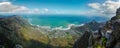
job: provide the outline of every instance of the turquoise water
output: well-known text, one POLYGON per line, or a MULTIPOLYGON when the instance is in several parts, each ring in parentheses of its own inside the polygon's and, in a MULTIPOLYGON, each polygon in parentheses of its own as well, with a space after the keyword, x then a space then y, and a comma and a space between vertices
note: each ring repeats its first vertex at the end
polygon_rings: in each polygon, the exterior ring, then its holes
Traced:
POLYGON ((49 26, 53 28, 62 26, 63 27, 68 27, 69 24, 74 24, 78 25, 90 22, 90 21, 95 20, 99 22, 104 22, 108 20, 107 18, 103 17, 96 17, 98 16, 90 17, 85 16, 73 15, 28 15, 24 17, 30 19, 30 23, 31 23, 35 25, 45 26, 49 26))

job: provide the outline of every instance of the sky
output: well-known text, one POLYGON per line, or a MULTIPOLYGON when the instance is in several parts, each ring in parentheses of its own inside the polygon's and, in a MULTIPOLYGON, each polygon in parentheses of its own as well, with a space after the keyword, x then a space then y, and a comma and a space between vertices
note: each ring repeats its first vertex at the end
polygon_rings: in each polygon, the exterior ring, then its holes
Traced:
POLYGON ((100 16, 111 16, 115 15, 116 10, 119 6, 120 8, 120 0, 0 0, 0 14, 69 14, 78 15, 93 16, 99 15, 100 16))

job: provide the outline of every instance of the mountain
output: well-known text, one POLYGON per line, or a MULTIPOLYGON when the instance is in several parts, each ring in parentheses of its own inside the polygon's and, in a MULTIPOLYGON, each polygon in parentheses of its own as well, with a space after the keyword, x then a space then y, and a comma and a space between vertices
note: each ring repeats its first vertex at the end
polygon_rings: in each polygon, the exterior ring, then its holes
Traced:
POLYGON ((62 30, 56 31, 58 30, 52 30, 52 31, 48 29, 40 28, 42 27, 34 26, 30 25, 28 21, 20 16, 16 15, 13 16, 3 17, 0 18, 0 48, 15 48, 19 47, 23 48, 21 47, 26 48, 72 48, 72 46, 74 43, 74 42, 77 37, 75 35, 71 34, 68 32, 62 30))
POLYGON ((73 28, 70 29, 76 30, 81 32, 85 32, 87 30, 96 31, 97 30, 104 25, 103 21, 102 23, 99 23, 94 20, 88 23, 86 23, 82 26, 73 28))
POLYGON ((101 26, 102 24, 100 23, 95 22, 97 21, 93 21, 89 23, 87 23, 83 26, 72 26, 70 29, 66 30, 61 30, 57 29, 53 30, 48 28, 43 28, 39 26, 35 26, 31 25, 30 24, 27 19, 25 19, 22 17, 18 15, 8 16, 2 16, 1 14, 0 21, 0 48, 18 48, 16 47, 25 48, 73 48, 71 47, 75 44, 74 43, 76 40, 77 39, 82 35, 82 32, 86 30, 86 28, 90 30, 91 28, 91 30, 95 30, 99 29, 95 27, 97 26, 101 26))
POLYGON ((87 32, 83 33, 83 34, 75 43, 73 47, 74 48, 120 48, 120 8, 118 8, 116 12, 116 16, 112 17, 111 20, 107 21, 103 27, 99 27, 101 28, 97 27, 95 28, 100 28, 96 31, 89 31, 86 29, 87 32))

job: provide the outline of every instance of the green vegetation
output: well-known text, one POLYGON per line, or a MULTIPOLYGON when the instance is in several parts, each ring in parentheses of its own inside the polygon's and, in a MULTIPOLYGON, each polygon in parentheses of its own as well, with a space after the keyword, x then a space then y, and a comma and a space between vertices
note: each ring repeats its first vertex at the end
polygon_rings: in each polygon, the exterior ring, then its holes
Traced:
POLYGON ((0 39, 1 39, 0 41, 2 41, 2 43, 0 42, 2 45, 3 46, 6 48, 14 48, 15 45, 18 44, 22 45, 24 48, 72 48, 73 45, 75 41, 75 39, 76 39, 78 38, 72 35, 73 34, 65 33, 61 33, 65 35, 66 36, 62 37, 64 36, 56 37, 57 35, 54 34, 57 32, 50 32, 46 34, 45 32, 47 32, 47 31, 43 29, 39 29, 39 28, 35 26, 31 26, 28 22, 20 17, 16 16, 12 17, 11 17, 1 20, 0 21, 0 39), (50 36, 52 35, 53 37, 50 36))
POLYGON ((117 17, 116 19, 120 19, 120 15, 118 16, 117 17))
POLYGON ((107 40, 105 37, 102 37, 101 40, 102 40, 102 44, 101 44, 97 41, 96 40, 93 47, 96 48, 105 48, 107 40))
POLYGON ((104 37, 102 37, 102 46, 105 46, 107 41, 108 40, 104 37))

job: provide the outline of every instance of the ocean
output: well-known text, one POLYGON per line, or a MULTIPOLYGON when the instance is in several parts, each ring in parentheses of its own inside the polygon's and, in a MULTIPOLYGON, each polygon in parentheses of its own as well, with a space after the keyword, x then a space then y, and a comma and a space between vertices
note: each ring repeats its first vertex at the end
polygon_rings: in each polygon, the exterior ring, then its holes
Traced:
POLYGON ((66 28, 69 26, 67 25, 73 24, 78 25, 87 23, 92 21, 95 20, 98 22, 105 22, 110 19, 107 19, 109 18, 98 16, 90 16, 92 17, 87 16, 75 15, 24 15, 24 19, 25 18, 29 19, 29 22, 34 25, 44 26, 48 26, 52 28, 61 27, 66 28))

